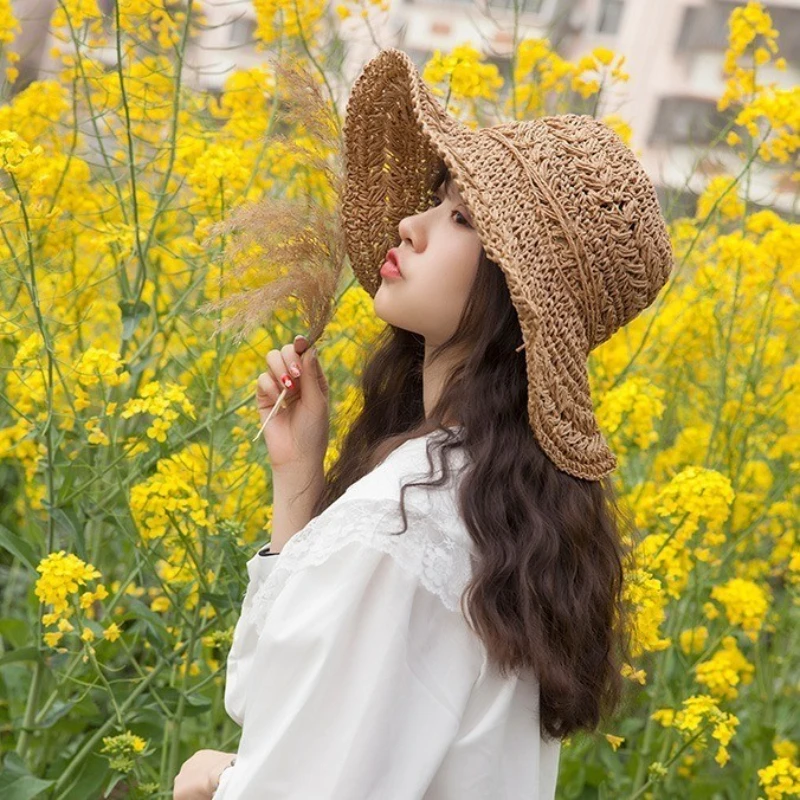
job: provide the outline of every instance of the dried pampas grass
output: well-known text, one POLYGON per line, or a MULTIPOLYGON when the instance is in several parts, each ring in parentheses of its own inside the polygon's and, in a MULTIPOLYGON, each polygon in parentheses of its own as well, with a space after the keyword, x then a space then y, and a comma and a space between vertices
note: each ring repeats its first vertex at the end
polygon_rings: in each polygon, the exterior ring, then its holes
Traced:
MULTIPOLYGON (((208 247, 217 236, 227 236, 224 257, 231 266, 220 278, 223 287, 245 277, 256 285, 203 305, 198 312, 228 311, 225 320, 217 323, 213 336, 234 329, 234 341, 240 341, 256 328, 267 323, 278 308, 295 300, 307 332, 305 336, 310 347, 316 344, 335 311, 336 293, 344 266, 346 251, 341 215, 341 200, 344 181, 341 128, 335 108, 323 96, 317 80, 305 69, 289 63, 275 63, 276 92, 281 91, 284 108, 280 115, 290 131, 302 130, 316 145, 312 151, 300 146, 288 136, 276 134, 271 137, 291 152, 301 154, 308 169, 323 175, 331 191, 322 199, 296 200, 266 196, 257 202, 236 208, 227 219, 212 226, 203 246, 208 247)), ((286 393, 284 388, 256 438, 280 407, 286 393)))

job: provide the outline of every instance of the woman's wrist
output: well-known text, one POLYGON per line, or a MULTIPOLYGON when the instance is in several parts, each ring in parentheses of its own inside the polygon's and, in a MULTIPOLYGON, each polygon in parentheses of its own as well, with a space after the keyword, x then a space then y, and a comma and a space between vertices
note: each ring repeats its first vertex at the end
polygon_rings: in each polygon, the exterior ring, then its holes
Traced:
POLYGON ((230 769, 236 762, 236 756, 233 756, 229 762, 217 773, 216 778, 212 783, 211 789, 212 793, 217 791, 219 789, 219 785, 222 780, 222 774, 226 769, 230 769))

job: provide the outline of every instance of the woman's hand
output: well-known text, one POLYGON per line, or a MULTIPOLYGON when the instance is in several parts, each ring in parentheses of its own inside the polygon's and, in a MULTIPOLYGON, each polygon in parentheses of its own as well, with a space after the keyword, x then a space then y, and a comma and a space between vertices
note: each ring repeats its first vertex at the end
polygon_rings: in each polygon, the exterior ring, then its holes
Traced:
POLYGON ((173 791, 173 800, 211 800, 219 784, 221 774, 226 767, 230 766, 232 758, 237 754, 205 749, 196 752, 184 762, 174 782, 173 791))
POLYGON ((308 348, 308 340, 303 336, 296 336, 293 344, 269 351, 266 358, 269 369, 258 376, 256 398, 262 425, 286 385, 281 380, 288 377, 292 384, 280 408, 263 431, 273 470, 295 469, 299 465, 317 465, 323 462, 328 445, 329 428, 328 384, 319 362, 308 348), (300 369, 300 376, 296 376, 296 367, 300 369))

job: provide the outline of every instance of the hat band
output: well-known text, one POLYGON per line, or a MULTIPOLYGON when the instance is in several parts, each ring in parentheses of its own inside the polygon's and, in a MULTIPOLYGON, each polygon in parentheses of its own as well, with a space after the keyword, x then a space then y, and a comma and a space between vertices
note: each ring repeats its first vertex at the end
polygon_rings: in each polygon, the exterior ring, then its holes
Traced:
POLYGON ((565 279, 563 283, 577 305, 583 308, 589 327, 587 334, 592 342, 597 329, 598 319, 597 304, 591 301, 596 297, 597 288, 594 284, 591 271, 585 251, 579 237, 574 232, 570 221, 557 197, 545 180, 531 167, 530 160, 522 155, 512 141, 503 134, 491 128, 483 128, 480 133, 488 135, 506 147, 518 161, 531 186, 534 196, 539 198, 544 197, 556 214, 558 221, 577 264, 583 291, 579 297, 565 279))

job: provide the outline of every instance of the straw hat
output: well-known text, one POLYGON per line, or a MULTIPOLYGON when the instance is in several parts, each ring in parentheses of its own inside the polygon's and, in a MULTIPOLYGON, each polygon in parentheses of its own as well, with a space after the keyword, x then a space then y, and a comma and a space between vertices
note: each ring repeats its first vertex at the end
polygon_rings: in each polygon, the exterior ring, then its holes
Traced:
POLYGON ((606 443, 594 415, 587 370, 588 354, 652 303, 669 276, 673 262, 671 244, 653 184, 629 149, 612 129, 589 115, 564 114, 473 129, 447 114, 425 84, 407 53, 388 47, 366 64, 351 89, 344 127, 345 182, 342 212, 347 251, 355 277, 373 298, 381 282, 379 271, 388 250, 399 243, 398 224, 403 217, 428 209, 434 180, 444 160, 469 211, 487 256, 502 268, 521 326, 528 378, 528 413, 530 426, 543 451, 558 468, 581 479, 598 480, 615 469, 618 461, 606 443))

